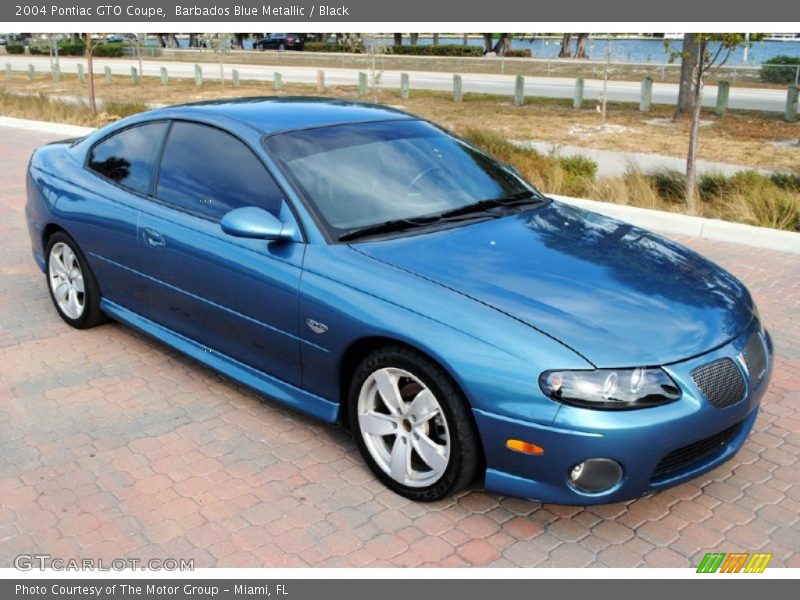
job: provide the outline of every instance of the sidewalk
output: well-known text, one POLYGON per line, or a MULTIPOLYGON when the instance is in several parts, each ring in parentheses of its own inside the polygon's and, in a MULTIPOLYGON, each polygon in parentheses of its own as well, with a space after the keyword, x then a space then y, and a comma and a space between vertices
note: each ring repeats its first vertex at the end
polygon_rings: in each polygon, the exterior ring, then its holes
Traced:
MULTIPOLYGON (((560 156, 566 156, 579 155, 593 160, 598 166, 597 175, 601 177, 615 177, 624 175, 631 168, 646 173, 668 170, 684 172, 686 168, 686 159, 657 154, 613 151, 603 150, 571 145, 562 145, 553 143, 524 140, 513 140, 514 143, 521 147, 531 148, 545 154, 555 153, 560 156)), ((697 160, 698 172, 715 173, 729 176, 738 172, 755 170, 768 175, 770 170, 713 161, 697 160)))

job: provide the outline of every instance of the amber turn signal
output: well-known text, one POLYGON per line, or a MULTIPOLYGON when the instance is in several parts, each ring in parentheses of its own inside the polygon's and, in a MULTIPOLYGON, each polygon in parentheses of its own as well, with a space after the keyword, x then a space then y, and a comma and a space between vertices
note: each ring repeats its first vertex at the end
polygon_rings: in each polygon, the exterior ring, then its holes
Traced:
POLYGON ((544 449, 538 445, 520 440, 512 439, 508 439, 506 443, 507 448, 511 450, 527 454, 539 455, 544 453, 544 449))

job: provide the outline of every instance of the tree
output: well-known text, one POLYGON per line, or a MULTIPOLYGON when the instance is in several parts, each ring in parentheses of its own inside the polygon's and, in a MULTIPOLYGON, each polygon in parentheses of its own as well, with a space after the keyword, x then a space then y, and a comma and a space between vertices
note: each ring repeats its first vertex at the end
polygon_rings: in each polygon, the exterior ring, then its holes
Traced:
POLYGON ((94 80, 93 59, 93 51, 92 38, 90 33, 86 33, 85 36, 88 77, 88 93, 90 110, 94 116, 97 112, 97 108, 96 104, 94 80))
POLYGON ((225 56, 231 49, 231 44, 233 39, 230 34, 212 34, 210 40, 212 49, 218 60, 219 68, 219 77, 221 85, 221 88, 224 92, 224 64, 225 56))
POLYGON ((433 44, 434 46, 438 46, 439 44, 439 40, 440 34, 438 33, 433 33, 433 44))
POLYGON ((586 50, 585 48, 589 33, 578 33, 577 43, 576 47, 575 58, 587 58, 586 50))
POLYGON ((485 53, 489 53, 493 51, 493 33, 483 33, 482 35, 483 37, 485 53))
POLYGON ((412 46, 416 46, 418 41, 419 35, 419 33, 411 33, 409 34, 410 40, 410 45, 412 46))
POLYGON ((402 44, 403 34, 401 33, 394 33, 394 45, 397 46, 401 46, 402 44))
POLYGON ((692 84, 696 58, 696 33, 685 33, 683 39, 682 48, 680 53, 681 61, 681 67, 678 98, 676 109, 673 118, 675 121, 690 115, 692 104, 692 84))
MULTIPOLYGON (((686 167, 686 184, 685 203, 687 208, 692 212, 695 208, 695 203, 697 179, 697 172, 696 168, 700 118, 702 106, 702 96, 706 77, 709 73, 718 71, 728 60, 735 49, 746 44, 763 39, 763 34, 751 35, 747 38, 745 34, 737 33, 718 34, 706 33, 697 33, 695 38, 694 57, 694 66, 692 74, 691 103, 691 119, 686 167), (713 49, 711 44, 715 44, 717 49, 713 49)), ((674 54, 671 59, 677 58, 674 54)))
POLYGON ((508 33, 501 33, 498 40, 494 46, 493 49, 494 52, 499 55, 505 55, 506 51, 510 49, 510 37, 508 33))
POLYGON ((572 33, 564 33, 563 35, 561 47, 558 57, 560 58, 571 57, 571 43, 572 33))

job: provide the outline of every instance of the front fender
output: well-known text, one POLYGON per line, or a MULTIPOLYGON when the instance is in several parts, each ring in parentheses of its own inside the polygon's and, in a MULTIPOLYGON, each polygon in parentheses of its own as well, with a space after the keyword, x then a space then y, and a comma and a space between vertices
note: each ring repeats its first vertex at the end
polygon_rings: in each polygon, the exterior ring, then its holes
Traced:
POLYGON ((555 340, 491 308, 427 280, 372 259, 343 245, 310 245, 306 254, 300 288, 299 317, 303 341, 303 388, 334 401, 340 400, 342 362, 348 349, 360 339, 382 337, 396 340, 424 352, 446 369, 463 391, 471 407, 519 419, 548 424, 553 421, 560 405, 542 395, 537 383, 540 372, 556 364, 574 368, 591 368, 588 362, 555 340), (323 333, 316 333, 305 323, 309 319, 328 328, 323 333))

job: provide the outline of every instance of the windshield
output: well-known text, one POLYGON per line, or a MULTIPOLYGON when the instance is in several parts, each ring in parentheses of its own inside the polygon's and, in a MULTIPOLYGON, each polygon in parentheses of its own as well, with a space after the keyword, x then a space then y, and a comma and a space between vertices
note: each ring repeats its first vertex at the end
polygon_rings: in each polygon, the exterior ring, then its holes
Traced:
POLYGON ((485 200, 536 193, 512 172, 458 139, 423 121, 404 120, 386 122, 351 124, 290 132, 269 137, 265 142, 268 150, 293 180, 333 239, 340 239, 350 232, 390 221, 408 220, 451 212, 485 200))

